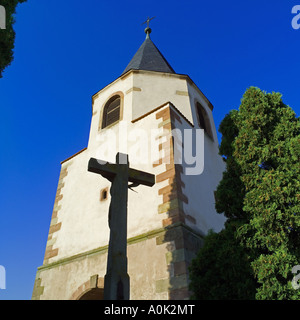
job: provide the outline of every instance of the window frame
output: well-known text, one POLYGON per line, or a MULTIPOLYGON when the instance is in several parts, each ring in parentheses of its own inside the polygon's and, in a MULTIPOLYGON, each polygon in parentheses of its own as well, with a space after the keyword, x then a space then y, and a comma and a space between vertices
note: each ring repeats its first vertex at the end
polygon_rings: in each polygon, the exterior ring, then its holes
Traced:
POLYGON ((123 104, 124 96, 123 92, 119 91, 117 92, 115 92, 108 97, 105 102, 102 106, 101 110, 101 114, 100 116, 98 129, 99 131, 108 129, 115 125, 123 119, 123 104), (106 116, 105 112, 111 101, 111 104, 114 100, 113 97, 118 97, 120 100, 120 111, 118 120, 117 120, 110 124, 103 127, 103 122, 105 114, 106 116))
POLYGON ((106 187, 100 190, 100 202, 102 202, 108 200, 109 194, 108 195, 109 191, 109 187, 106 187))
POLYGON ((200 129, 203 129, 206 134, 214 141, 213 136, 212 128, 210 119, 206 110, 203 105, 203 104, 196 100, 195 103, 195 108, 197 120, 197 123, 200 129), (204 122, 204 128, 201 127, 200 123, 200 119, 199 115, 200 113, 202 117, 204 122))

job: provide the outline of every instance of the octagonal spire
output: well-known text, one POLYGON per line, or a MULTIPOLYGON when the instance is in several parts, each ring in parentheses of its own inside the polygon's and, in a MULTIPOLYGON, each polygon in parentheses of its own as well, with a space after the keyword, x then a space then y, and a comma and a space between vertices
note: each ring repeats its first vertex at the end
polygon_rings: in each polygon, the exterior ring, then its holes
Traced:
POLYGON ((123 72, 122 74, 124 74, 130 70, 142 70, 155 71, 167 73, 175 73, 174 69, 173 69, 165 58, 155 45, 150 38, 151 29, 148 25, 145 30, 146 38, 123 72))

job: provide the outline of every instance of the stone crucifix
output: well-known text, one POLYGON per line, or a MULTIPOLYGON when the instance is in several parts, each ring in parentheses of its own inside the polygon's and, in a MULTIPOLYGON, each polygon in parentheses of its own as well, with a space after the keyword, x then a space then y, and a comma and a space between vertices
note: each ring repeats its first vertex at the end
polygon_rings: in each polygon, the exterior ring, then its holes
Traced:
POLYGON ((127 214, 128 188, 140 185, 151 186, 155 185, 155 175, 129 168, 128 154, 117 153, 116 158, 116 164, 109 163, 91 157, 88 164, 88 171, 99 174, 111 182, 110 195, 111 193, 111 200, 109 210, 109 219, 110 235, 108 251, 107 266, 106 274, 104 280, 104 300, 129 300, 130 285, 127 270, 127 214), (133 182, 129 186, 128 182, 133 182))

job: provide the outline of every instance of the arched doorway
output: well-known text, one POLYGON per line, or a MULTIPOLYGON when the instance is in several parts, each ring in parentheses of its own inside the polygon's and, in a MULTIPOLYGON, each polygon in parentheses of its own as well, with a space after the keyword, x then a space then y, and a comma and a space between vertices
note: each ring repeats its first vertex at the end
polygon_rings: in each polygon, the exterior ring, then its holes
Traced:
POLYGON ((81 295, 78 300, 103 300, 104 289, 100 288, 93 288, 91 289, 90 289, 81 295))
POLYGON ((104 296, 104 277, 99 277, 96 273, 96 275, 91 276, 89 280, 84 283, 82 283, 72 295, 70 298, 72 300, 103 300, 104 296))

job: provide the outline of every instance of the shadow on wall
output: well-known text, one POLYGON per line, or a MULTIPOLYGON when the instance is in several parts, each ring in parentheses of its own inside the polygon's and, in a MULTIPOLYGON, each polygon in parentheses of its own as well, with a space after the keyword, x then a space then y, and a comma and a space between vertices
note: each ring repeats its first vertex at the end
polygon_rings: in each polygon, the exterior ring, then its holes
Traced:
MULTIPOLYGON (((166 165, 166 171, 156 176, 156 183, 168 180, 168 186, 159 190, 159 195, 163 195, 163 202, 158 209, 158 214, 167 213, 167 218, 163 220, 164 234, 160 236, 156 239, 158 246, 167 242, 167 249, 166 258, 168 269, 169 277, 165 279, 156 280, 156 293, 168 292, 168 296, 170 300, 176 300, 189 299, 191 292, 189 292, 189 277, 188 268, 192 260, 203 244, 203 240, 202 236, 198 234, 186 225, 186 219, 195 224, 195 219, 184 212, 183 204, 188 203, 188 199, 184 193, 185 185, 181 178, 183 171, 183 165, 178 164, 174 164, 174 140, 169 134, 169 139, 165 142, 161 144, 160 149, 164 149, 166 154, 170 154, 169 164, 166 165)), ((167 107, 156 114, 156 118, 162 120, 164 129, 170 132, 174 127, 175 119, 181 124, 181 119, 175 111, 171 107, 167 107)))

